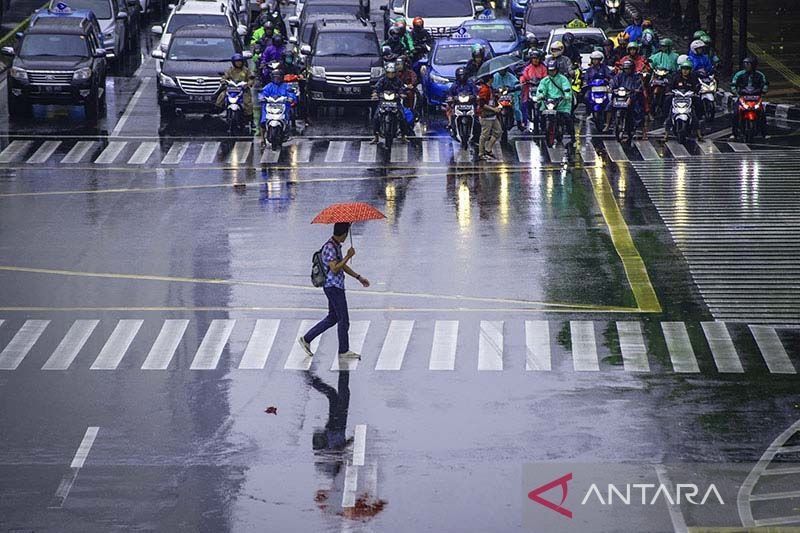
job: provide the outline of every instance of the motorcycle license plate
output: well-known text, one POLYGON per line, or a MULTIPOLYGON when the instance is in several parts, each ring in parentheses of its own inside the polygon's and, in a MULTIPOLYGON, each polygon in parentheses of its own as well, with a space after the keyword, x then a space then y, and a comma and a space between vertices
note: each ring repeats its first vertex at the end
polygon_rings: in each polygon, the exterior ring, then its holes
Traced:
POLYGON ((557 112, 557 110, 553 109, 546 109, 542 111, 543 116, 544 115, 555 115, 557 112))
POLYGON ((360 94, 360 87, 343 86, 338 88, 339 95, 340 94, 348 94, 346 95, 360 94))
POLYGON ((607 93, 609 89, 607 88, 609 87, 593 87, 591 90, 592 93, 607 93))
POLYGON ((460 112, 468 112, 472 111, 473 107, 474 106, 468 105, 458 105, 457 107, 456 105, 456 110, 460 112))
POLYGON ((628 106, 627 101, 623 100, 622 101, 618 100, 613 101, 613 106, 616 108, 627 108, 628 106))
POLYGON ((211 102, 214 98, 213 96, 207 95, 189 95, 189 100, 193 102, 211 102))

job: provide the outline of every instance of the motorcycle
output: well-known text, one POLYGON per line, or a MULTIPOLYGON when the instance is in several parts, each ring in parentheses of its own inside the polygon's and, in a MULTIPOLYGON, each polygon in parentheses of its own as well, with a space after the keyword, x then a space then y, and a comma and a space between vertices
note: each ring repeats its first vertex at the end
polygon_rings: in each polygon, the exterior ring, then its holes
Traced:
POLYGON ((760 90, 754 89, 748 90, 746 89, 741 91, 737 103, 738 137, 748 143, 752 143, 759 128, 763 113, 762 94, 760 90))
POLYGON ((714 74, 706 74, 702 71, 699 76, 700 84, 700 96, 703 106, 703 116, 707 122, 711 122, 715 117, 715 98, 717 90, 717 83, 714 74))
POLYGON ((562 127, 563 127, 559 118, 557 109, 562 99, 560 98, 547 98, 544 103, 544 107, 541 111, 542 116, 545 123, 546 143, 548 147, 554 147, 556 140, 561 140, 563 136, 562 127))
POLYGON ((233 136, 239 134, 250 128, 249 121, 245 119, 244 104, 245 91, 249 90, 247 81, 236 82, 229 80, 223 80, 225 84, 226 122, 229 136, 233 136))
POLYGON ((694 93, 688 90, 684 91, 678 90, 674 90, 673 94, 671 110, 671 122, 674 133, 679 143, 684 144, 690 134, 694 120, 692 101, 694 93))
POLYGON ((654 117, 663 117, 666 112, 664 108, 666 92, 670 81, 670 74, 669 70, 661 68, 656 68, 650 83, 650 89, 652 97, 652 112, 654 117))
POLYGON ((474 97, 468 93, 461 93, 450 103, 453 107, 453 127, 455 136, 461 145, 462 149, 466 149, 472 137, 475 125, 476 115, 476 107, 474 97))
POLYGON ((380 134, 384 140, 384 147, 390 151, 394 140, 397 137, 399 128, 398 117, 400 113, 400 98, 397 92, 393 91, 384 91, 380 96, 380 101, 378 109, 380 128, 380 134))
POLYGON ((618 87, 612 91, 612 107, 614 115, 614 135, 617 141, 621 142, 624 134, 630 143, 633 137, 633 117, 631 117, 631 105, 632 93, 624 87, 618 87))
POLYGON ((500 119, 502 130, 501 144, 508 144, 508 133, 514 126, 515 121, 513 92, 511 88, 507 87, 502 87, 498 89, 498 104, 501 109, 500 114, 500 119))
POLYGON ((603 133, 605 130, 605 126, 607 119, 607 110, 609 99, 609 87, 608 80, 601 78, 594 78, 589 83, 589 101, 591 105, 592 120, 598 133, 603 133))
POLYGON ((536 96, 539 84, 542 81, 539 79, 535 79, 527 82, 528 90, 528 113, 529 131, 534 135, 541 135, 542 118, 541 111, 539 107, 539 102, 536 96))
POLYGON ((280 151, 283 143, 288 135, 290 121, 288 115, 288 110, 290 102, 287 97, 281 96, 279 97, 272 97, 260 98, 262 105, 262 112, 265 116, 266 140, 270 145, 273 151, 280 151))
POLYGON ((615 28, 621 26, 621 16, 624 9, 624 4, 623 0, 604 0, 604 12, 606 20, 609 26, 615 28))

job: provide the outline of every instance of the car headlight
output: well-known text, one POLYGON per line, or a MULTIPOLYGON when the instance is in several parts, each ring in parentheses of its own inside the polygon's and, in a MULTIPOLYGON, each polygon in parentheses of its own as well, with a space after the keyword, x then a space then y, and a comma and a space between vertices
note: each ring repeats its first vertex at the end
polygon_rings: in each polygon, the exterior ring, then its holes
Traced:
POLYGON ((74 72, 73 76, 73 80, 76 81, 86 80, 90 78, 92 74, 91 68, 86 67, 78 69, 74 72))
POLYGON ((381 67, 372 67, 371 70, 370 74, 371 78, 380 78, 384 73, 384 69, 381 67))
POLYGON ((174 79, 162 73, 159 73, 159 80, 160 84, 164 87, 175 88, 177 88, 177 85, 174 79))
POLYGON ((434 83, 441 84, 448 84, 449 80, 446 78, 438 75, 434 73, 431 74, 431 79, 434 83))
POLYGON ((110 42, 114 42, 115 38, 115 32, 112 32, 114 31, 103 34, 103 36, 104 40, 110 42))
POLYGON ((310 70, 311 76, 315 78, 318 78, 325 79, 326 75, 325 67, 321 66, 312 66, 310 70))
POLYGON ((18 67, 11 67, 11 75, 15 80, 27 82, 28 78, 27 71, 18 67))

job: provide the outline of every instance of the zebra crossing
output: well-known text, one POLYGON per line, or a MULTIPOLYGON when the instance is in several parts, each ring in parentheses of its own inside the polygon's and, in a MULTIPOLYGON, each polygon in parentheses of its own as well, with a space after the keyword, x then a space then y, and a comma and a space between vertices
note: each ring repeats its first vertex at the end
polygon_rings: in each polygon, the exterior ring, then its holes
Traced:
POLYGON ((743 374, 749 372, 796 375, 800 351, 788 345, 800 332, 756 324, 745 325, 720 322, 664 322, 647 325, 638 321, 598 321, 576 320, 565 322, 541 320, 354 320, 350 329, 351 349, 363 354, 363 360, 340 358, 331 351, 335 343, 335 327, 311 343, 316 356, 310 359, 295 340, 313 325, 314 320, 260 319, 212 319, 208 323, 181 319, 151 321, 130 318, 117 320, 81 319, 65 323, 31 319, 22 321, 0 320, 0 338, 8 338, 0 353, 0 371, 30 370, 63 371, 87 368, 91 371, 134 370, 154 371, 177 370, 206 371, 219 369, 260 370, 270 367, 290 371, 306 371, 319 364, 333 371, 356 370, 361 367, 380 372, 396 372, 423 365, 433 372, 462 371, 496 372, 513 371, 535 372, 619 372, 620 364, 609 362, 616 357, 621 359, 621 371, 638 374, 659 373, 692 374, 743 374), (619 352, 614 350, 608 336, 615 336, 619 352), (187 354, 176 362, 177 353, 187 354))
MULTIPOLYGON (((414 165, 473 164, 471 150, 465 150, 448 137, 412 138, 408 144, 395 143, 390 153, 366 140, 323 140, 299 138, 290 141, 279 151, 261 148, 259 142, 239 140, 223 141, 118 140, 107 142, 100 140, 12 140, 0 149, 0 165, 95 165, 99 168, 123 165, 136 167, 157 166, 170 168, 215 166, 224 167, 312 164, 324 165, 339 164, 367 165, 372 164, 414 165)), ((605 156, 613 162, 650 161, 687 158, 697 155, 741 152, 751 150, 744 144, 708 140, 690 145, 689 149, 673 141, 666 142, 637 140, 630 146, 612 140, 581 138, 572 161, 595 165, 598 157, 605 156)), ((518 138, 505 147, 497 146, 495 154, 505 163, 562 163, 568 155, 562 147, 546 148, 539 140, 518 138)))
POLYGON ((641 161, 632 163, 677 245, 686 260, 693 278, 713 317, 718 320, 764 323, 800 324, 800 183, 796 178, 800 172, 800 155, 792 151, 762 152, 742 157, 736 154, 716 154, 670 164, 659 161, 641 161))

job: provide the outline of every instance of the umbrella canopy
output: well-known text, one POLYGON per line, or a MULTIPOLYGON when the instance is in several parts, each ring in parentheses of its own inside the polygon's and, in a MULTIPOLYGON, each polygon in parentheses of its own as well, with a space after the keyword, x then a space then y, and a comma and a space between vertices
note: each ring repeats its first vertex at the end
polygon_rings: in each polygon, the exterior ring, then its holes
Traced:
POLYGON ((489 60, 482 64, 477 73, 476 78, 482 78, 486 76, 492 75, 507 68, 510 69, 524 61, 520 58, 509 55, 502 55, 489 60))
POLYGON ((365 203, 357 202, 347 203, 333 204, 324 209, 312 220, 311 224, 333 224, 341 222, 355 222, 371 220, 384 219, 385 215, 370 205, 365 203))

